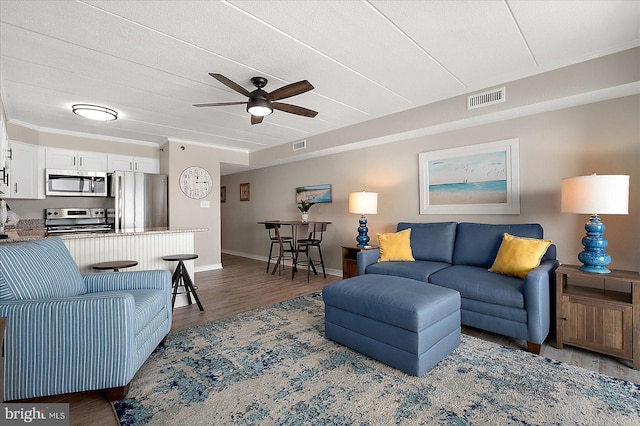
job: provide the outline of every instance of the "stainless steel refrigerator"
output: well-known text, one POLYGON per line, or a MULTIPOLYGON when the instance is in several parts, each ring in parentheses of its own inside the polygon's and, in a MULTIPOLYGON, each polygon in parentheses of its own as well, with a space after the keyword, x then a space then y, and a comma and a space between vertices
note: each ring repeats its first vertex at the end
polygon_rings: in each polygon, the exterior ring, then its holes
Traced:
POLYGON ((108 216, 112 216, 115 230, 125 230, 140 231, 150 228, 168 227, 168 209, 167 205, 168 191, 168 179, 166 175, 139 173, 141 172, 130 172, 116 171, 110 177, 110 189, 109 194, 113 203, 112 210, 108 210, 108 216))

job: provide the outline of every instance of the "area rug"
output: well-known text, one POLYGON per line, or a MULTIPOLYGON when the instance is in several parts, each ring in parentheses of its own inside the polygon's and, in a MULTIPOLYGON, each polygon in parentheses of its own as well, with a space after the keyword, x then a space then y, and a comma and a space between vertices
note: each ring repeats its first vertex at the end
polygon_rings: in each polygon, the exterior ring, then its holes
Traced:
POLYGON ((640 385, 613 378, 464 335, 460 347, 421 378, 410 376, 324 338, 324 318, 322 297, 314 294, 170 334, 164 347, 157 349, 139 371, 132 382, 128 398, 114 404, 122 425, 242 425, 257 424, 280 425, 380 425, 406 424, 493 425, 511 424, 534 425, 628 425, 640 423, 640 385))

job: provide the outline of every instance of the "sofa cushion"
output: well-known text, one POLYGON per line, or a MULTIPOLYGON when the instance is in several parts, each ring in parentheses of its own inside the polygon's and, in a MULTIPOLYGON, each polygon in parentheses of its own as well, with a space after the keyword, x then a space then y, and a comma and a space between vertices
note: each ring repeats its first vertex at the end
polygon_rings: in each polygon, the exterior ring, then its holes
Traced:
POLYGON ((441 262, 423 261, 417 260, 413 262, 393 262, 375 263, 368 266, 365 270, 365 274, 372 274, 389 275, 412 279, 427 282, 430 275, 440 270, 450 266, 450 264, 441 262))
POLYGON ((517 237, 505 233, 497 255, 495 261, 488 271, 518 277, 524 279, 527 274, 540 265, 540 261, 553 241, 547 240, 517 237))
POLYGON ((93 295, 102 295, 107 296, 113 294, 120 294, 125 293, 131 295, 134 299, 135 309, 133 317, 134 322, 133 327, 136 334, 142 330, 147 325, 164 309, 166 309, 166 295, 162 290, 156 289, 135 289, 137 290, 95 292, 93 295))
POLYGON ((538 224, 500 224, 460 223, 457 228, 453 258, 453 264, 458 265, 465 265, 482 267, 487 269, 493 264, 501 244, 504 232, 515 236, 539 239, 543 237, 543 228, 538 224))
POLYGON ((379 262, 396 261, 414 261, 410 241, 411 229, 407 229, 396 233, 377 234, 380 246, 380 255, 379 262))
POLYGON ((0 300, 19 300, 61 298, 81 295, 86 293, 84 281, 76 264, 64 243, 58 236, 34 241, 0 244, 0 300))
POLYGON ((411 245, 413 256, 416 260, 426 260, 440 262, 453 263, 452 259, 456 235, 457 223, 453 222, 421 223, 416 223, 400 222, 397 226, 397 231, 401 231, 405 229, 411 228, 411 245))
POLYGON ((462 298, 466 298, 501 305, 524 309, 524 297, 523 293, 524 283, 522 279, 511 277, 490 272, 483 268, 463 265, 455 265, 433 273, 429 278, 430 283, 436 285, 452 289, 458 291, 462 298))

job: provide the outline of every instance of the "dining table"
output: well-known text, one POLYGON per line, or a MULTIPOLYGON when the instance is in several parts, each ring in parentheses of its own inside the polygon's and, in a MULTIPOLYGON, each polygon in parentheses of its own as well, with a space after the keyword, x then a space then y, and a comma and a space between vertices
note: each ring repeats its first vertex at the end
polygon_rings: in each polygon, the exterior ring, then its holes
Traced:
MULTIPOLYGON (((321 223, 330 224, 333 222, 327 221, 312 221, 290 220, 267 220, 263 221, 258 221, 257 224, 262 225, 269 223, 275 223, 286 226, 291 226, 292 230, 291 236, 294 246, 296 246, 298 231, 299 228, 308 226, 310 222, 311 223, 321 223)), ((274 272, 278 268, 282 259, 280 258, 283 256, 279 256, 274 267, 274 272)), ((295 265, 291 266, 295 269, 295 265)), ((296 247, 293 249, 296 250, 296 247)), ((293 255, 297 258, 297 256, 293 255)), ((293 280, 293 273, 292 278, 293 280)))

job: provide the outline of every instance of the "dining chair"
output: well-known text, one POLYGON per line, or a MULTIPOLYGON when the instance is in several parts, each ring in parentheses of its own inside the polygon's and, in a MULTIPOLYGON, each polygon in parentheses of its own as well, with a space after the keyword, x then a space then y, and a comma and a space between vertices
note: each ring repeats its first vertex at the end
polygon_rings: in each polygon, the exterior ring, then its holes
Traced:
POLYGON ((270 248, 267 263, 266 271, 268 274, 270 267, 270 263, 272 259, 277 259, 272 274, 274 274, 276 269, 280 266, 280 271, 284 266, 284 260, 287 258, 293 259, 294 256, 293 237, 291 236, 282 235, 282 225, 276 221, 269 221, 264 224, 268 232, 270 241, 270 248), (274 245, 278 245, 278 250, 277 255, 273 255, 273 249, 274 245), (288 243, 289 249, 285 248, 288 243), (287 253, 289 253, 288 258, 287 253))
POLYGON ((296 242, 296 249, 294 253, 294 257, 292 271, 292 279, 294 279, 298 264, 299 265, 307 267, 307 281, 309 282, 311 269, 317 275, 316 265, 320 265, 322 268, 324 278, 326 278, 326 272, 321 249, 321 245, 324 233, 327 229, 329 223, 323 222, 309 222, 308 227, 308 233, 307 238, 298 239, 296 242), (319 258, 314 260, 311 256, 310 249, 314 247, 317 249, 319 258), (299 253, 304 253, 307 259, 301 262, 299 262, 298 257, 299 253))

